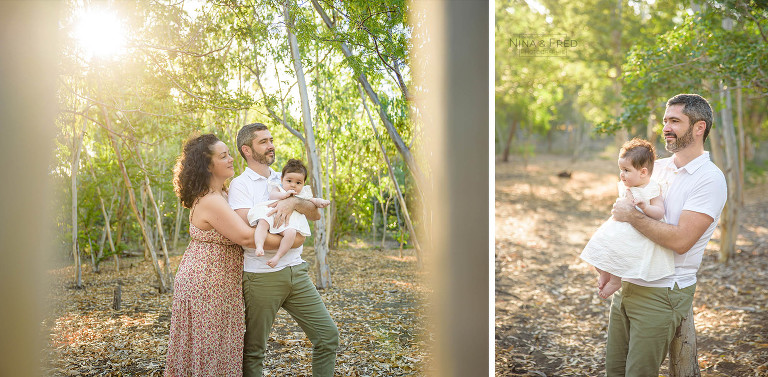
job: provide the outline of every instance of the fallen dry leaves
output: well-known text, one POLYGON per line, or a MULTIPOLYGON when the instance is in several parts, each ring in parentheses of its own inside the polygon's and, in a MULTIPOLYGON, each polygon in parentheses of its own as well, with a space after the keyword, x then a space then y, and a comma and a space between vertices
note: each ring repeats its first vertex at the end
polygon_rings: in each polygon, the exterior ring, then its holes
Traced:
MULTIPOLYGON (((613 156, 571 163, 570 158, 542 155, 525 167, 514 162, 496 164, 496 183, 495 220, 496 225, 495 262, 496 299, 495 306, 495 367, 497 376, 598 376, 604 374, 604 354, 609 304, 597 296, 596 273, 578 256, 590 236, 609 215, 615 196, 616 166, 613 156), (558 178, 557 173, 565 169, 574 171, 570 179, 558 178)), ((718 264, 714 244, 710 244, 700 269, 694 308, 698 342, 698 358, 703 377, 726 376, 768 376, 768 240, 768 184, 747 191, 738 245, 739 251, 728 265, 718 264)), ((662 375, 669 375, 664 365, 662 375)), ((714 241, 720 236, 715 232, 714 241)))
MULTIPOLYGON (((43 335, 49 340, 42 357, 46 360, 44 374, 54 376, 161 376, 164 368, 170 320, 171 294, 159 294, 153 284, 155 276, 150 264, 139 259, 123 259, 120 273, 114 272, 113 265, 107 262, 102 264, 100 273, 92 273, 89 265, 84 268, 85 289, 74 289, 72 284, 73 266, 50 271, 52 284, 49 296, 51 312, 42 324, 43 335), (118 284, 122 284, 122 308, 118 312, 112 309, 113 290, 118 284)), ((336 376, 400 376, 423 375, 428 359, 424 317, 427 292, 423 273, 417 270, 413 250, 406 250, 402 259, 397 250, 374 250, 363 248, 351 248, 342 250, 333 250, 329 256, 334 288, 320 292, 340 331, 340 345, 337 355, 336 376)), ((285 311, 281 310, 274 325, 265 362, 265 376, 311 376, 311 345, 301 329, 285 311)), ((305 248, 304 257, 312 266, 314 258, 311 248, 305 248)), ((171 257, 172 269, 177 268, 181 255, 171 257)))

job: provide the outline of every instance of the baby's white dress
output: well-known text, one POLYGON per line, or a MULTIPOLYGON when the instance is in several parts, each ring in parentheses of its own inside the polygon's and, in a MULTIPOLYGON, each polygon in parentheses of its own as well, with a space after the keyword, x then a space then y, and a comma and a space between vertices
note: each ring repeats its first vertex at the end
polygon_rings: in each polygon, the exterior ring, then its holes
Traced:
MULTIPOLYGON (((612 217, 599 227, 583 250, 580 256, 583 260, 600 269, 622 278, 632 278, 653 281, 673 274, 675 270, 674 257, 673 251, 656 244, 639 232, 630 223, 615 221, 612 217)), ((661 194, 662 190, 658 182, 652 180, 644 187, 629 187, 635 199, 646 203, 661 194)), ((618 182, 620 198, 626 197, 626 188, 622 182, 618 182)))
MULTIPOLYGON (((287 223, 276 229, 273 224, 273 217, 266 214, 274 208, 266 207, 278 200, 268 200, 257 204, 248 211, 248 220, 251 226, 257 225, 259 219, 264 219, 270 224, 269 232, 275 234, 281 233, 286 229, 291 228, 296 229, 298 233, 306 237, 311 235, 308 221, 304 215, 296 211, 292 213, 287 223)), ((304 186, 301 192, 294 195, 304 199, 309 199, 313 197, 310 186, 304 186)), ((282 193, 286 192, 281 185, 269 185, 270 192, 273 187, 277 187, 282 193)))

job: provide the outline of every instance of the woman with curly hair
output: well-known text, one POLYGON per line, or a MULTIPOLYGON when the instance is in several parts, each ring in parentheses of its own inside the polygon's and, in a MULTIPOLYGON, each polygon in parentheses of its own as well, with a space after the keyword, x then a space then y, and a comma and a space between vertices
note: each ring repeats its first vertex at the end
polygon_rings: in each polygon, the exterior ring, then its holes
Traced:
POLYGON ((241 284, 243 265, 242 246, 254 247, 254 231, 228 205, 225 181, 234 175, 233 160, 226 145, 211 133, 191 138, 187 141, 174 169, 174 189, 184 207, 190 208, 190 242, 184 254, 175 278, 165 376, 242 376, 243 342, 245 330, 244 307, 241 284))

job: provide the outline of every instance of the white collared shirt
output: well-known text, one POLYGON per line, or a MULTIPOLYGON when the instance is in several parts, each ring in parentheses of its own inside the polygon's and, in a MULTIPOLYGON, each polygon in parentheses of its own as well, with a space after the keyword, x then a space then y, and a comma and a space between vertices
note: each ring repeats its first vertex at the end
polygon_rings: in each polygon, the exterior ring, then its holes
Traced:
MULTIPOLYGON (((258 203, 269 200, 269 191, 270 183, 274 185, 279 185, 281 180, 281 174, 269 168, 270 173, 270 177, 265 177, 257 173, 250 168, 246 168, 244 172, 231 181, 228 191, 228 200, 230 207, 234 210, 245 208, 249 209, 253 207, 258 203)), ((300 264, 304 262, 301 257, 303 249, 303 245, 297 248, 289 249, 286 254, 282 257, 275 268, 269 267, 266 262, 273 256, 274 252, 266 254, 260 257, 256 256, 255 249, 243 247, 244 251, 244 271, 249 272, 262 273, 278 271, 286 267, 300 264)))
POLYGON ((727 187, 724 175, 716 165, 710 160, 709 152, 705 152, 684 166, 678 169, 674 163, 674 156, 656 161, 654 167, 652 177, 661 184, 664 201, 666 222, 673 225, 677 225, 682 211, 690 211, 706 214, 714 220, 695 244, 684 254, 675 254, 675 273, 670 276, 650 282, 638 279, 622 279, 641 286, 673 288, 676 282, 679 288, 684 288, 696 283, 696 274, 700 266, 704 251, 718 223, 721 212, 725 204, 727 196, 727 187))

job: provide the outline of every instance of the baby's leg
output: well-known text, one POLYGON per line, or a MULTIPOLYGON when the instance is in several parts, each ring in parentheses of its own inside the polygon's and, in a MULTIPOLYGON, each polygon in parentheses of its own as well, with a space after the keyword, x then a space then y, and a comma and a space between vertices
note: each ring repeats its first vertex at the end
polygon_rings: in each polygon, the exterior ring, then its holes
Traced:
POLYGON ((274 268, 277 264, 280 258, 285 255, 292 245, 295 239, 297 233, 296 229, 291 228, 287 228, 281 233, 283 236, 278 250, 274 257, 271 258, 267 263, 270 267, 274 268))
POLYGON ((606 299, 614 293, 621 288, 621 278, 615 275, 609 274, 610 278, 608 282, 604 285, 604 287, 600 289, 599 294, 601 298, 606 299))
POLYGON ((259 219, 255 232, 255 246, 256 251, 255 252, 257 256, 264 256, 264 250, 263 248, 269 227, 269 225, 267 221, 263 219, 259 219))

